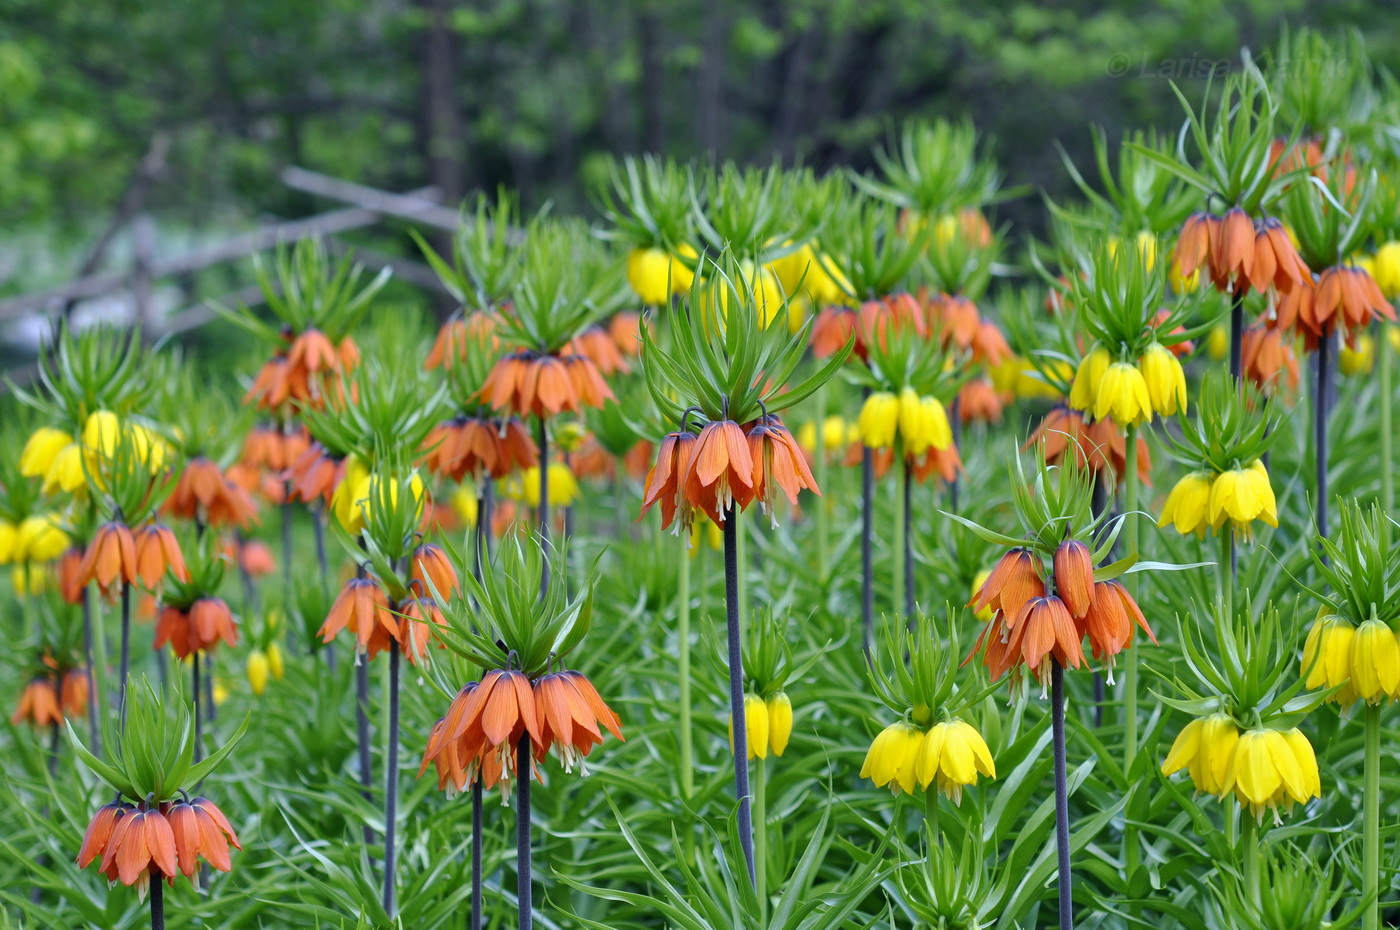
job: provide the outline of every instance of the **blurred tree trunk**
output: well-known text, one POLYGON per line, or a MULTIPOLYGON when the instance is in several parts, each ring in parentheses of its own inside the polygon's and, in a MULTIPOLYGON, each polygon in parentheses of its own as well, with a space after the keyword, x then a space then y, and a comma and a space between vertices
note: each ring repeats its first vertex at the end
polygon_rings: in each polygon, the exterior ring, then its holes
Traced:
POLYGON ((462 124, 456 93, 456 38, 451 25, 451 12, 455 0, 421 0, 427 19, 422 39, 423 123, 422 146, 429 182, 440 190, 444 202, 455 207, 461 200, 463 188, 463 139, 462 124))
POLYGON ((724 84, 726 51, 728 45, 729 25, 724 2, 714 0, 706 11, 701 61, 699 66, 697 94, 698 108, 697 145, 702 155, 712 153, 717 155, 724 147, 724 84))
MULTIPOLYGON (((422 109, 420 145, 430 183, 441 192, 442 202, 454 209, 461 202, 463 194, 463 153, 464 145, 462 121, 456 94, 457 42, 451 23, 451 12, 455 0, 421 0, 425 16, 425 27, 422 39, 422 109)), ((430 234, 431 244, 438 254, 447 257, 453 253, 452 233, 440 230, 430 234)), ((444 318, 456 308, 450 299, 439 296, 436 300, 438 315, 444 318)))
POLYGON ((642 133, 643 146, 647 151, 661 153, 664 144, 663 119, 663 65, 659 16, 650 0, 642 0, 637 17, 637 28, 641 63, 642 133))
POLYGON ((776 128, 775 151, 784 164, 793 165, 797 155, 797 139, 801 131, 805 105, 809 89, 809 67, 812 49, 817 39, 814 26, 805 26, 790 43, 786 56, 786 63, 781 82, 776 85, 780 95, 776 109, 776 128))

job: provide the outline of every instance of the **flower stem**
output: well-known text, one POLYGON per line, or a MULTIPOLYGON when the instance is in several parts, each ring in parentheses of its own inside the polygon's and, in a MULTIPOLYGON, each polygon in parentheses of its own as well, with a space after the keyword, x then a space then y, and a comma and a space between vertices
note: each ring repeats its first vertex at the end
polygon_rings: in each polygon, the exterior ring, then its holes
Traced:
MULTIPOLYGON (((1379 361, 1381 486, 1381 506, 1385 515, 1392 512, 1394 503, 1392 417, 1392 352, 1389 342, 1389 324, 1382 322, 1379 326, 1377 345, 1379 361)), ((1382 520, 1382 525, 1387 545, 1390 537, 1389 521, 1382 520)))
MULTIPOLYGON (((283 581, 283 605, 289 605, 293 603, 293 579, 292 567, 294 506, 290 498, 282 503, 280 508, 283 581)), ((289 645, 296 641, 289 639, 289 645)))
POLYGON ((925 793, 925 813, 926 827, 929 833, 931 845, 940 846, 942 842, 938 811, 939 803, 939 793, 937 787, 931 784, 925 793))
POLYGON ((522 734, 517 750, 516 786, 517 790, 517 871, 518 925, 521 930, 529 930, 533 924, 532 885, 531 814, 531 739, 528 733, 522 734))
POLYGON ((482 930, 482 839, 483 815, 483 790, 481 778, 477 776, 472 783, 472 838, 471 857, 472 879, 471 917, 469 930, 482 930))
MULTIPOLYGON (((829 471, 825 438, 825 422, 827 415, 827 386, 825 382, 816 392, 815 467, 815 476, 818 486, 828 493, 828 477, 829 471)), ((816 516, 818 578, 824 583, 827 578, 829 559, 829 498, 817 501, 816 516)))
MULTIPOLYGON (((369 720, 369 678, 368 659, 358 655, 355 668, 356 688, 356 713, 358 764, 362 795, 367 802, 372 802, 369 720)), ((363 826, 364 845, 369 846, 373 841, 373 832, 367 821, 363 826)))
POLYGON ((731 505, 726 512, 723 526, 726 593, 727 641, 731 713, 734 735, 735 792, 738 803, 738 827, 741 845, 751 880, 756 879, 751 812, 751 796, 747 761, 748 741, 744 702, 744 676, 742 662, 741 614, 739 608, 738 559, 738 511, 731 505))
MULTIPOLYGON (((1137 512, 1138 504, 1138 427, 1134 425, 1127 427, 1124 483, 1125 493, 1123 537, 1128 553, 1137 554, 1139 545, 1137 512)), ((1136 754, 1137 746, 1137 649, 1124 649, 1124 720, 1125 726, 1124 749, 1124 772, 1128 771, 1136 754)))
POLYGON ((541 541, 546 544, 546 557, 543 561, 541 580, 541 599, 547 594, 550 577, 550 561, 547 556, 550 537, 550 507, 548 489, 549 456, 547 426, 545 421, 542 417, 538 419, 537 442, 539 453, 539 493, 538 522, 541 541))
POLYGON ((399 712, 400 668, 401 654, 397 639, 391 639, 389 661, 389 721, 386 751, 385 824, 383 904, 385 909, 392 920, 395 910, 396 825, 398 784, 399 712))
POLYGON ((756 809, 755 816, 755 826, 756 893, 759 905, 760 926, 767 926, 766 867, 766 758, 759 758, 757 762, 754 793, 756 809))
POLYGON ((1242 372, 1242 337, 1244 313, 1243 309, 1244 295, 1247 289, 1247 284, 1236 286, 1232 293, 1231 310, 1231 338, 1230 345, 1229 370, 1232 377, 1238 380, 1242 372))
MULTIPOLYGON (((951 429, 953 448, 960 453, 962 444, 961 394, 953 398, 948 413, 951 424, 951 429)), ((957 514, 959 510, 960 488, 960 482, 955 470, 953 479, 949 484, 949 492, 950 512, 957 514)))
POLYGON ((907 617, 912 618, 915 612, 916 600, 912 535, 912 468, 906 459, 903 463, 902 485, 903 489, 902 512, 899 518, 902 522, 904 543, 903 551, 904 573, 904 610, 907 617))
POLYGON ((1259 852, 1260 848, 1258 820, 1248 811, 1241 809, 1241 820, 1240 841, 1243 858, 1243 868, 1246 887, 1251 902, 1258 906, 1261 900, 1260 892, 1261 888, 1260 883, 1259 852))
MULTIPOLYGON (((1124 491, 1124 520, 1123 535, 1128 553, 1136 554, 1139 549, 1138 520, 1138 425, 1130 425, 1126 431, 1124 491)), ((1138 648, 1128 648, 1123 651, 1124 663, 1124 756, 1123 771, 1129 773, 1137 754, 1138 719, 1137 706, 1138 648)), ((1136 828, 1130 825, 1125 828, 1123 839, 1126 872, 1130 877, 1138 866, 1139 848, 1136 828)))
POLYGON ((690 662, 690 599, 691 553, 688 549, 688 538, 679 548, 678 628, 680 727, 680 775, 683 797, 687 802, 694 793, 693 751, 692 738, 690 662))
POLYGON ((1056 841, 1058 860, 1058 894, 1060 925, 1061 930, 1073 930, 1073 914, 1067 778, 1063 669, 1057 660, 1052 658, 1052 718, 1056 827, 1056 841))
POLYGON ((1362 930, 1376 930, 1380 927, 1378 894, 1379 890, 1380 846, 1380 705, 1367 703, 1365 710, 1363 820, 1363 894, 1366 899, 1362 930))
POLYGON ((912 611, 905 611, 906 597, 906 552, 908 544, 906 533, 905 510, 908 491, 908 466, 903 453, 902 443, 896 440, 893 454, 898 467, 898 474, 894 482, 895 488, 895 504, 892 515, 894 524, 892 555, 891 559, 893 576, 891 611, 896 614, 904 610, 908 616, 912 611))
POLYGON ((1221 550, 1219 570, 1220 588, 1220 594, 1227 619, 1234 619, 1234 539, 1233 530, 1227 525, 1221 529, 1220 535, 1221 543, 1221 550))
MULTIPOLYGON (((330 587, 330 575, 326 545, 325 529, 326 513, 324 506, 319 506, 311 511, 314 541, 322 595, 329 601, 330 587)), ((336 653, 334 643, 323 650, 327 667, 332 673, 336 670, 336 653)), ((284 617, 289 616, 288 609, 291 604, 285 604, 284 609, 284 617)), ((291 634, 288 633, 287 640, 291 641, 291 634)), ((312 642, 316 642, 313 635, 312 642)))
POLYGON ((149 880, 149 895, 151 922, 151 930, 165 930, 165 919, 163 899, 164 886, 160 871, 151 865, 149 880))
POLYGON ((127 716, 127 690, 130 660, 130 615, 131 585, 122 581, 121 609, 120 664, 119 674, 120 678, 119 704, 121 729, 124 734, 127 716))
POLYGON ((873 530, 874 503, 873 498, 873 450, 868 446, 862 449, 862 524, 861 547, 862 573, 862 606, 863 652, 868 657, 873 653, 873 601, 872 556, 871 541, 873 530))
POLYGON ((201 711, 202 700, 201 693, 200 655, 198 649, 191 654, 192 687, 194 700, 194 735, 193 760, 196 764, 203 760, 202 738, 203 732, 203 715, 201 711))
POLYGON ((83 586, 81 597, 86 675, 90 696, 90 711, 88 716, 89 744, 94 755, 101 758, 99 717, 100 700, 97 686, 98 677, 95 671, 94 658, 94 620, 92 607, 91 584, 83 586))
POLYGON ((1329 328, 1319 340, 1316 353, 1317 361, 1314 403, 1314 437, 1316 465, 1316 527, 1318 535, 1324 538, 1328 537, 1328 440, 1327 431, 1328 409, 1328 390, 1331 377, 1330 357, 1332 334, 1329 328))

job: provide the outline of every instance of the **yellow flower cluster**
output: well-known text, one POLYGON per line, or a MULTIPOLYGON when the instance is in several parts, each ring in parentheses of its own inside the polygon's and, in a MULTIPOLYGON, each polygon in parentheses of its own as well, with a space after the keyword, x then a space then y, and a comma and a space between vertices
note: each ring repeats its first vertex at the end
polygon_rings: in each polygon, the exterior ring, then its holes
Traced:
POLYGON ((45 563, 57 558, 70 546, 70 539, 62 528, 57 515, 52 513, 26 516, 18 525, 0 519, 0 565, 11 563, 45 563))
POLYGON ((1389 241, 1379 247, 1371 263, 1372 275, 1384 296, 1392 301, 1400 297, 1400 241, 1389 241))
MULTIPOLYGON (((332 496, 331 509, 336 519, 347 532, 354 536, 362 530, 373 503, 378 501, 380 495, 369 467, 354 453, 345 458, 345 474, 332 496)), ((425 489, 420 475, 415 471, 410 480, 410 487, 420 512, 425 500, 425 489)), ((396 505, 398 497, 398 482, 390 486, 390 499, 396 505)))
MULTIPOLYGON (((766 759, 770 753, 776 757, 781 757, 787 746, 791 735, 793 723, 793 712, 791 702, 785 692, 778 691, 766 699, 754 694, 746 694, 744 708, 747 739, 747 758, 751 760, 755 758, 766 759)), ((732 717, 729 723, 730 752, 734 752, 733 737, 733 722, 732 717)))
POLYGON ((1187 397, 1184 370, 1174 354, 1162 344, 1154 342, 1135 363, 1116 360, 1104 346, 1095 346, 1080 363, 1071 388, 1070 407, 1090 413, 1097 419, 1111 418, 1120 427, 1137 426, 1151 421, 1154 415, 1168 416, 1187 411, 1187 397))
POLYGON ((1248 535, 1255 520, 1261 520, 1270 526, 1277 527, 1277 504, 1268 473, 1261 460, 1256 460, 1245 468, 1237 468, 1215 474, 1205 471, 1197 471, 1187 474, 1174 486, 1167 499, 1158 522, 1159 528, 1172 524, 1181 535, 1193 533, 1204 534, 1207 528, 1217 531, 1228 522, 1237 533, 1248 535))
MULTIPOLYGON (((580 489, 576 477, 567 465, 560 462, 553 462, 548 465, 547 488, 551 507, 568 507, 577 499, 580 489)), ((502 494, 507 498, 521 502, 530 507, 537 507, 540 503, 540 470, 538 466, 531 466, 507 478, 502 485, 502 494)))
MULTIPOLYGON (((995 390, 1003 394, 1010 393, 1021 399, 1039 399, 1059 401, 1062 396, 1059 390, 1042 377, 1037 368, 1023 359, 1012 356, 1005 359, 998 364, 989 368, 989 375, 995 390)), ((1047 369, 1047 373, 1068 381, 1074 373, 1074 368, 1067 361, 1046 359, 1041 362, 1047 369)))
POLYGON ((995 766, 986 742, 977 730, 959 718, 935 724, 926 732, 911 722, 901 721, 891 725, 877 735, 866 755, 860 776, 871 779, 877 787, 889 785, 893 793, 913 793, 915 789, 926 790, 933 784, 956 804, 960 803, 963 787, 977 784, 978 774, 995 779, 995 766))
MULTIPOLYGON (((856 424, 849 422, 839 415, 829 415, 822 421, 821 432, 824 447, 829 454, 839 451, 844 452, 847 446, 860 440, 860 434, 856 424)), ((795 437, 803 451, 814 456, 817 450, 817 424, 811 420, 800 424, 795 437)))
POLYGON ((253 649, 249 654, 246 667, 247 677, 253 693, 259 696, 263 694, 270 676, 273 680, 282 681, 284 673, 284 663, 282 653, 279 646, 274 642, 269 644, 265 650, 253 649))
POLYGON ((696 258, 696 253, 692 247, 682 244, 678 250, 678 254, 670 254, 659 248, 639 248, 631 250, 628 256, 626 271, 628 282, 644 304, 652 306, 665 306, 672 295, 689 291, 695 274, 681 258, 696 258))
POLYGON ((894 446, 896 437, 902 440, 905 454, 920 456, 930 449, 945 450, 952 446, 951 427, 944 407, 936 397, 920 396, 913 388, 905 387, 898 396, 888 392, 874 392, 865 401, 860 414, 857 427, 861 441, 870 448, 886 448, 894 446))
POLYGON ((1384 698, 1400 698, 1400 643, 1391 627, 1378 619, 1369 620, 1356 627, 1342 617, 1323 614, 1314 623, 1305 642, 1301 672, 1306 675, 1305 685, 1309 688, 1341 688, 1331 699, 1346 707, 1359 699, 1376 705, 1384 698))
MULTIPOLYGON (((99 409, 87 417, 81 435, 76 439, 68 433, 52 427, 40 427, 30 436, 20 455, 20 472, 26 477, 43 478, 41 492, 49 496, 59 492, 75 493, 86 489, 87 474, 95 471, 99 456, 109 458, 114 454, 121 435, 122 423, 114 412, 99 409)), ((132 444, 140 463, 154 473, 162 468, 170 454, 169 445, 164 439, 141 424, 132 423, 128 426, 132 444)))
POLYGON ((1198 791, 1222 798, 1233 792, 1241 805, 1249 808, 1261 822, 1266 810, 1272 810, 1277 821, 1280 804, 1290 811, 1294 803, 1304 804, 1321 795, 1320 775, 1314 750, 1305 736, 1296 728, 1285 730, 1259 728, 1242 731, 1228 714, 1218 713, 1190 722, 1176 738, 1161 769, 1167 776, 1185 768, 1198 791))

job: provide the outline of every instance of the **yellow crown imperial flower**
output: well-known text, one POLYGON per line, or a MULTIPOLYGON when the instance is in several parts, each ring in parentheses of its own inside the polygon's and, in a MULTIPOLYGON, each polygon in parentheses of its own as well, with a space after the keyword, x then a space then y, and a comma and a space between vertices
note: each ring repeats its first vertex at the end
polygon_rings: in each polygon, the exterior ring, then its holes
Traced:
POLYGON ((1083 411, 1091 411, 1096 406, 1100 385, 1104 375, 1112 362, 1112 358, 1108 350, 1101 346, 1095 346, 1080 363, 1072 383, 1069 402, 1072 409, 1083 411))
POLYGON ((924 454, 929 448, 946 449, 952 444, 951 428, 943 405, 933 396, 920 397, 912 388, 904 387, 899 396, 899 433, 903 439, 906 453, 917 456, 924 454))
POLYGON ((1189 722, 1180 733, 1174 742, 1162 767, 1163 774, 1170 775, 1185 768, 1199 793, 1222 796, 1228 791, 1226 783, 1240 734, 1233 718, 1221 712, 1189 722))
POLYGON ((887 727, 877 735, 867 753, 860 774, 861 778, 870 778, 877 787, 890 786, 892 793, 913 793, 917 784, 917 760, 924 737, 924 733, 908 721, 900 721, 887 727))
POLYGON ((1311 689, 1344 686, 1331 699, 1346 707, 1353 703, 1358 695, 1355 687, 1351 682, 1353 645, 1356 629, 1342 617, 1320 613, 1310 630, 1304 645, 1301 673, 1306 674, 1305 687, 1311 689))
POLYGON ((1339 368, 1343 375, 1350 376, 1370 373, 1373 369, 1375 358, 1375 342, 1369 333, 1363 333, 1357 335, 1355 340, 1356 344, 1354 348, 1344 343, 1341 349, 1338 362, 1339 368))
POLYGON ((1386 298, 1393 301, 1400 296, 1400 242, 1390 241, 1379 246, 1373 261, 1374 279, 1386 298))
POLYGON ((785 692, 780 691, 767 698, 768 742, 774 757, 781 757, 789 742, 793 725, 793 712, 790 699, 785 692))
POLYGON ((333 494, 331 504, 332 513, 343 528, 353 535, 363 527, 363 515, 357 503, 356 492, 360 490, 362 482, 366 491, 368 487, 369 468, 360 457, 352 453, 344 459, 344 474, 333 494))
POLYGON ((660 248, 638 248, 630 251, 627 259, 626 276, 631 287, 644 304, 652 306, 665 306, 669 301, 674 280, 671 274, 672 258, 660 248))
POLYGON ((1115 362, 1107 367, 1099 381, 1093 409, 1095 419, 1111 418, 1120 427, 1136 426, 1152 420, 1153 408, 1146 380, 1142 372, 1134 365, 1124 362, 1115 362))
POLYGON ((16 529, 14 546, 12 556, 14 561, 47 562, 58 558, 70 545, 69 536, 59 527, 56 516, 49 514, 27 516, 16 529))
POLYGON ((0 520, 0 565, 7 564, 15 559, 18 548, 18 534, 16 526, 8 520, 0 520))
POLYGON ((46 476, 61 450, 73 443, 72 437, 64 431, 49 427, 39 427, 27 440, 20 454, 19 465, 21 474, 26 477, 42 477, 46 476))
POLYGON ((977 730, 959 718, 949 722, 935 724, 921 739, 916 754, 915 774, 921 789, 936 783, 939 790, 956 804, 960 804, 963 787, 977 784, 978 774, 995 779, 994 762, 985 741, 977 730))
MULTIPOLYGON (((561 462, 551 462, 547 477, 550 506, 568 507, 576 500, 580 490, 576 477, 569 467, 561 462)), ((540 470, 538 466, 532 466, 519 473, 518 498, 532 508, 540 505, 540 470)))
POLYGON ((89 415, 84 425, 82 436, 84 446, 89 450, 109 458, 114 454, 120 434, 120 420, 114 412, 106 410, 98 410, 89 415))
POLYGON ((1220 361, 1224 359, 1229 350, 1230 338, 1228 327, 1224 324, 1217 324, 1208 333, 1205 342, 1205 346, 1208 357, 1215 361, 1220 361))
POLYGON ((873 392, 863 404, 858 421, 858 429, 861 441, 865 446, 873 448, 886 448, 892 446, 899 425, 900 401, 893 393, 883 392, 873 392))
MULTIPOLYGON (((982 569, 975 574, 971 588, 969 603, 977 598, 977 593, 992 573, 989 569, 982 569)), ((974 612, 974 618, 985 622, 991 620, 993 616, 993 610, 990 603, 986 603, 974 612)))
POLYGON ((1193 533, 1204 534, 1208 524, 1207 515, 1212 487, 1212 478, 1209 472, 1197 471, 1186 475, 1177 482, 1167 498, 1157 525, 1161 528, 1170 524, 1182 535, 1193 533))
POLYGON ((1241 805, 1249 807, 1261 823, 1266 810, 1272 810, 1277 822, 1279 805, 1284 805, 1291 810, 1293 803, 1305 803, 1312 798, 1321 796, 1320 778, 1314 752, 1309 742, 1296 728, 1288 731, 1264 728, 1247 731, 1240 736, 1225 784, 1225 790, 1234 792, 1241 805))
MULTIPOLYGON (((752 694, 747 694, 744 701, 745 727, 747 735, 747 757, 750 761, 755 758, 766 759, 769 751, 770 727, 768 708, 762 697, 752 694)), ((730 752, 734 752, 733 723, 732 716, 729 723, 729 734, 730 752)))
POLYGON ((474 527, 478 518, 479 500, 475 488, 468 484, 463 484, 454 490, 449 498, 449 502, 455 512, 464 525, 468 527, 474 527))
POLYGON ((1208 518, 1212 528, 1219 529, 1228 520, 1241 532, 1247 534, 1253 521, 1257 519, 1277 528, 1277 505, 1268 474, 1259 459, 1246 468, 1226 471, 1217 476, 1212 484, 1208 509, 1208 518))
POLYGON ((1395 634, 1388 625, 1373 618, 1356 627, 1351 644, 1351 685, 1357 697, 1371 704, 1379 703, 1382 697, 1395 695, 1400 686, 1400 647, 1395 634))
MULTIPOLYGON (((847 443, 850 429, 844 418, 839 415, 830 415, 823 420, 821 426, 823 444, 827 450, 835 450, 843 448, 847 443)), ((810 455, 816 455, 817 425, 814 421, 807 421, 800 426, 797 433, 797 439, 800 447, 810 455)))
POLYGON ((1187 412, 1187 392, 1184 371, 1178 359, 1167 347, 1155 342, 1144 353, 1139 361, 1139 366, 1146 384, 1152 409, 1157 415, 1168 416, 1187 412))
POLYGON ((273 679, 279 681, 283 680, 285 671, 283 654, 279 646, 275 641, 267 645, 266 652, 269 669, 273 679))
POLYGON ((52 495, 60 492, 73 493, 85 488, 86 482, 83 447, 77 443, 69 443, 56 454, 44 476, 41 492, 46 495, 52 495))
POLYGON ((247 677, 252 691, 255 695, 261 696, 264 692, 270 674, 270 664, 268 658, 264 652, 254 649, 249 654, 246 666, 247 677))

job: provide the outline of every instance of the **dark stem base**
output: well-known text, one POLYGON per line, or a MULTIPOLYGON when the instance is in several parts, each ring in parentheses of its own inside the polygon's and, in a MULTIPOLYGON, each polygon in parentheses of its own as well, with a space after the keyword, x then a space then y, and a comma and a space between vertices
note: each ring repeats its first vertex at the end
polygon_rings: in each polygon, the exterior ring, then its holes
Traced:
POLYGON ((1317 361, 1314 398, 1314 445, 1316 460, 1316 484, 1317 490, 1316 513, 1316 527, 1318 535, 1326 539, 1329 535, 1328 516, 1328 440, 1327 429, 1329 410, 1329 383, 1331 379, 1331 354, 1332 334, 1329 329, 1319 341, 1316 353, 1317 361))
POLYGON ((726 594, 727 642, 736 798, 738 802, 738 826, 741 845, 751 881, 756 881, 748 760, 748 739, 744 703, 744 677, 742 661, 741 620, 738 601, 737 535, 739 531, 737 511, 731 506, 726 513, 723 530, 726 594))
POLYGON ((533 925, 531 824, 531 738, 527 733, 522 735, 517 750, 517 888, 519 923, 520 930, 529 930, 533 925))
POLYGON ((472 834, 471 855, 472 883, 471 914, 469 930, 481 930, 482 924, 482 839, 483 817, 483 789, 481 780, 477 777, 472 786, 472 834))
POLYGON ((1061 930, 1072 930, 1073 924, 1072 884, 1071 873, 1066 752, 1065 742, 1064 669, 1052 658, 1052 717, 1056 824, 1056 840, 1058 863, 1058 894, 1060 925, 1061 930))
MULTIPOLYGON (((361 657, 355 667, 356 687, 356 712, 357 744, 359 774, 363 797, 367 802, 372 801, 369 718, 369 679, 368 660, 361 657)), ((374 833, 367 822, 363 827, 364 844, 368 846, 373 843, 374 833)))
MULTIPOLYGON (((541 541, 547 544, 550 539, 550 504, 548 490, 549 453, 546 421, 542 418, 538 420, 537 441, 540 465, 538 522, 541 541)), ((541 599, 547 594, 550 578, 550 565, 548 549, 546 544, 541 577, 541 599)))
POLYGON ((868 660, 872 655, 874 631, 873 610, 873 572, 872 553, 873 515, 873 450, 866 446, 862 454, 861 488, 862 498, 861 562, 862 568, 861 608, 862 626, 862 649, 868 660))
POLYGON ((397 640, 391 640, 389 660, 390 677, 389 684, 389 726, 386 759, 384 871, 383 905, 392 920, 395 910, 396 822, 397 815, 400 669, 401 654, 397 640))
POLYGON ((151 924, 151 930, 165 930, 165 919, 163 899, 164 890, 163 879, 158 869, 152 868, 150 876, 149 893, 151 924))
POLYGON ((127 696, 130 660, 131 584, 123 582, 121 600, 120 661, 119 673, 120 677, 119 704, 121 728, 124 733, 127 716, 127 696))

